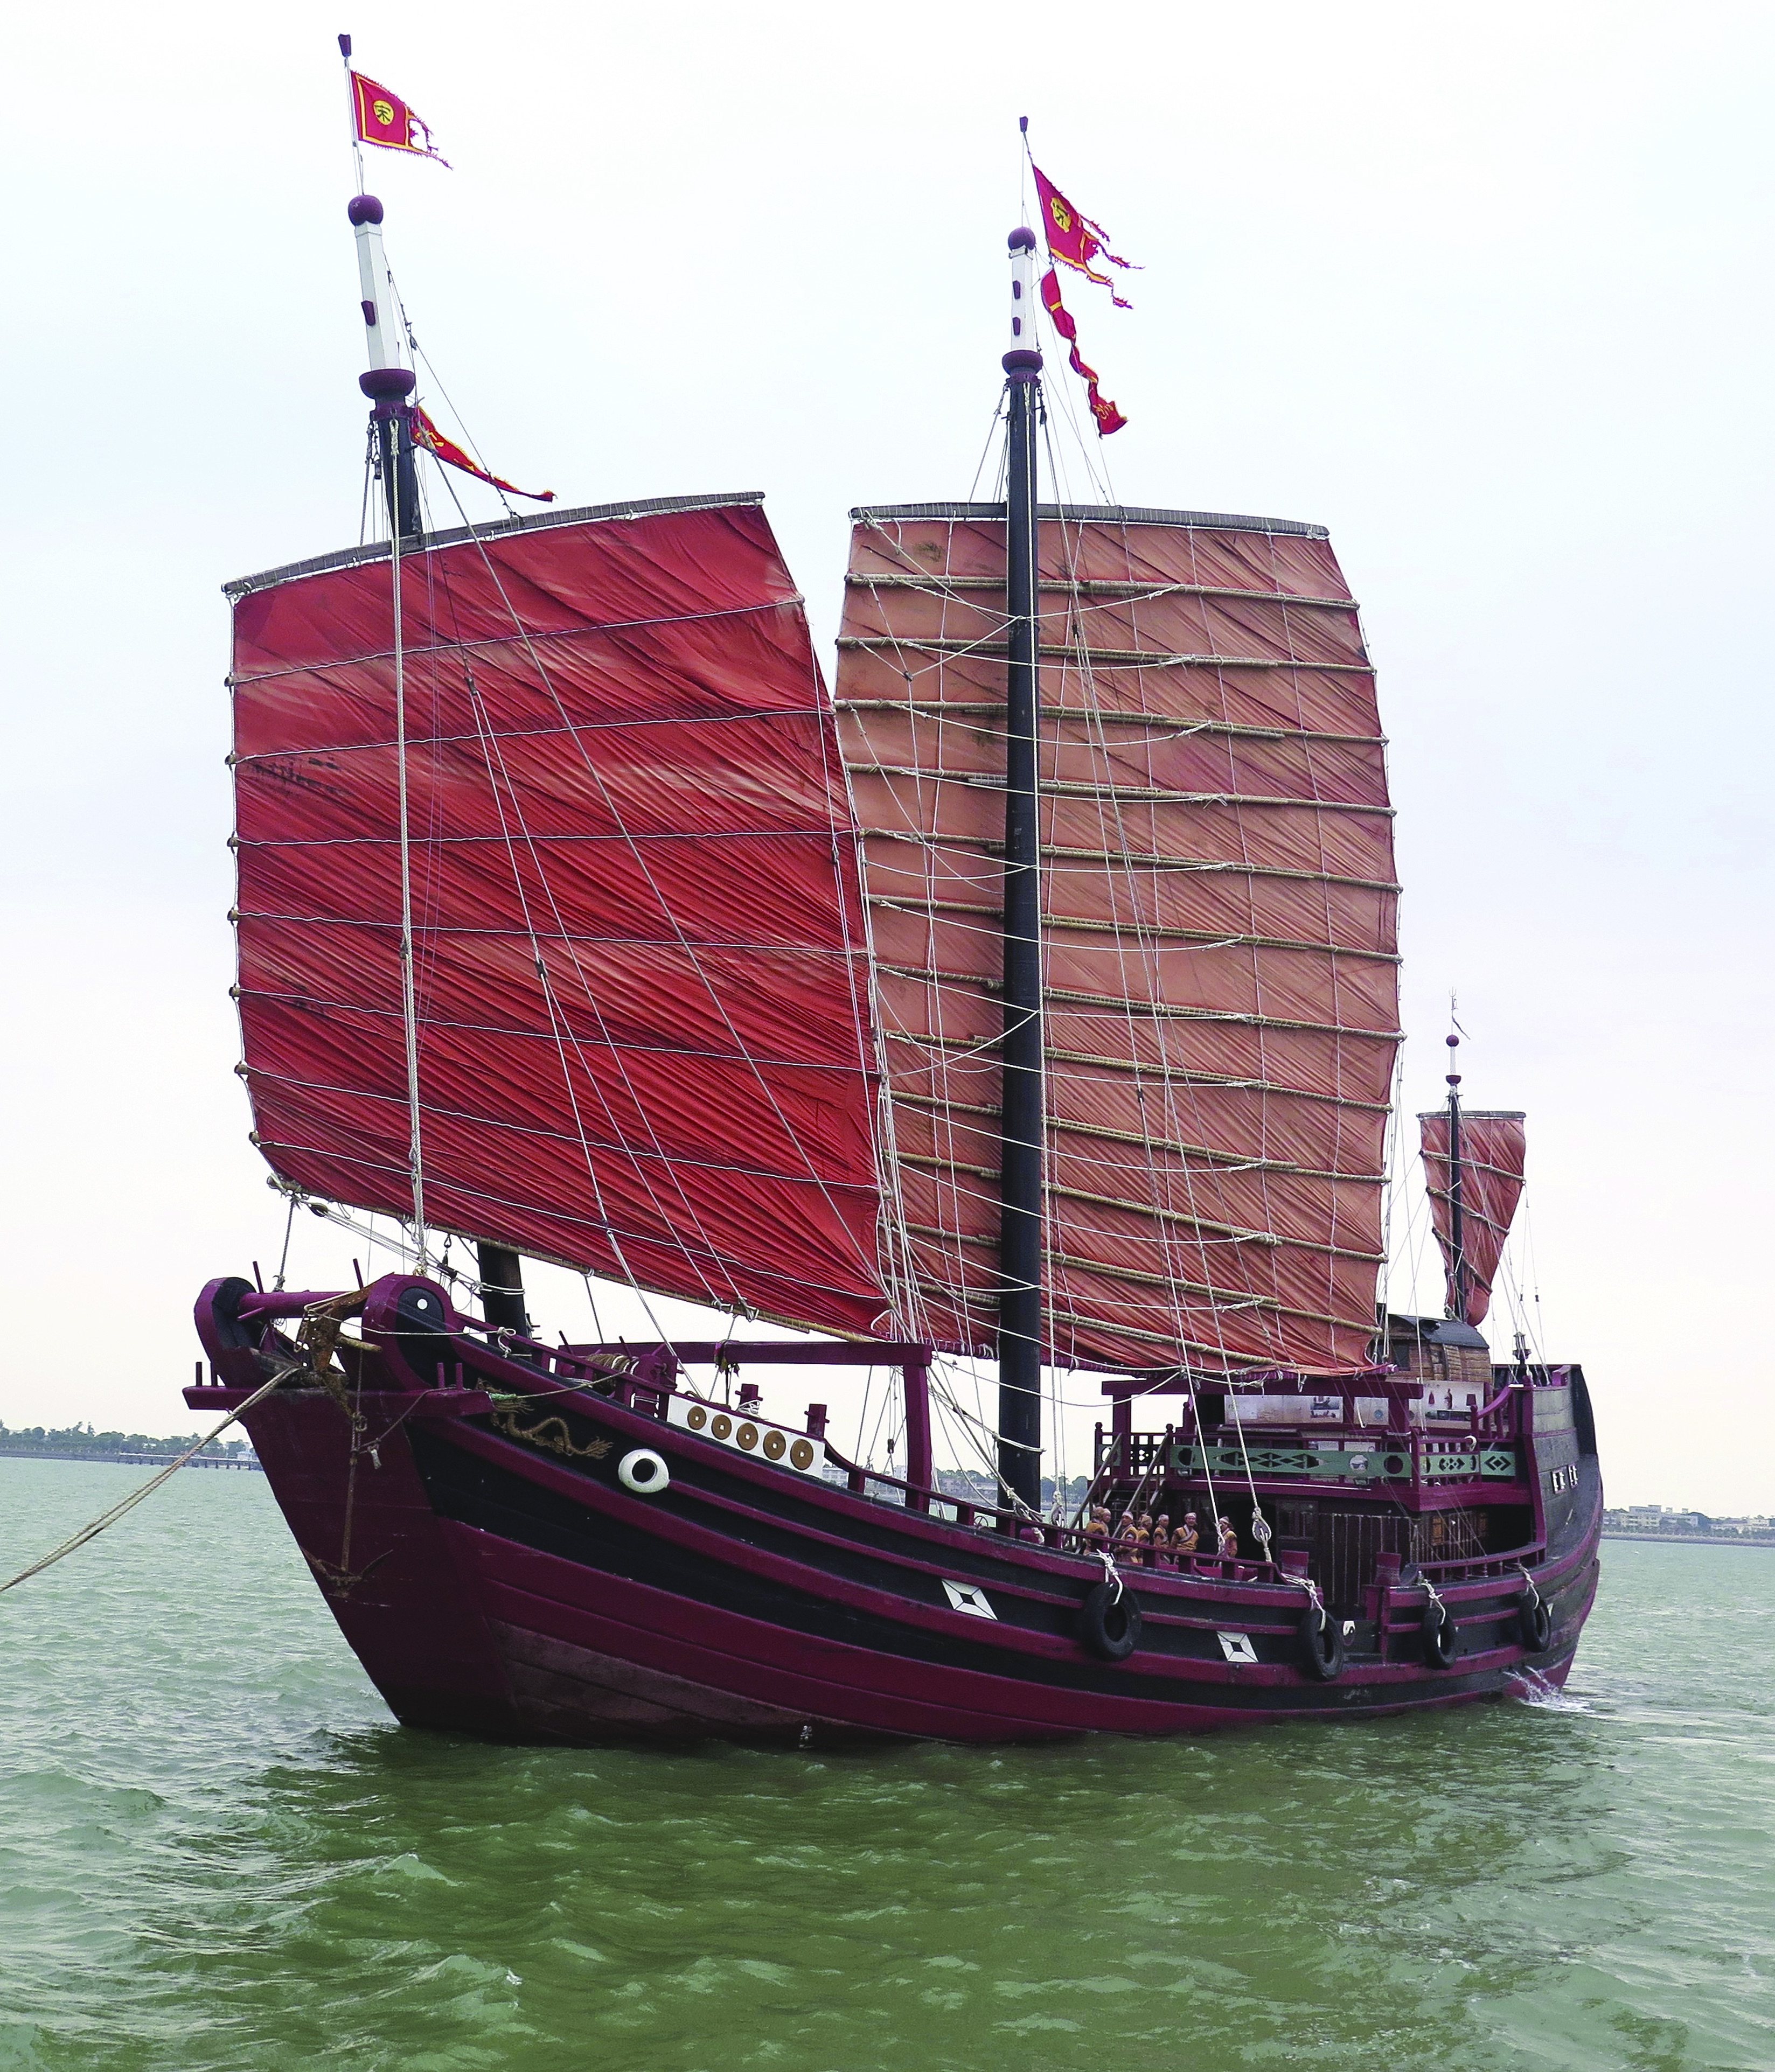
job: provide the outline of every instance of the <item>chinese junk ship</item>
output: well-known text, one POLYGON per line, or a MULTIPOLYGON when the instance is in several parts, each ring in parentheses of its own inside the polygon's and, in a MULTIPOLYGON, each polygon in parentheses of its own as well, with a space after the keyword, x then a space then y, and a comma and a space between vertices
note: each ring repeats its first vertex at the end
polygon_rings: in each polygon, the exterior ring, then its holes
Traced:
POLYGON ((240 1408, 285 1515, 346 1638, 402 1721, 525 1740, 940 1737, 984 1742, 1380 1714, 1563 1680, 1594 1593, 1601 1486, 1583 1375, 1517 1348, 1500 1363, 1480 1332, 1523 1170, 1521 1117, 1462 1111, 1457 1075, 1422 1134, 1448 1314, 1401 1317, 1379 1307, 1385 1145, 1398 1038, 1394 868, 1382 738, 1356 609, 1323 529, 1279 520, 1038 502, 1034 236, 1015 232, 1003 500, 855 512, 834 697, 757 495, 698 495, 426 530, 414 450, 442 450, 401 360, 375 200, 354 202, 373 365, 367 376, 385 539, 233 584, 239 1013, 256 1142, 293 1206, 399 1219, 411 1268, 340 1293, 212 1281, 196 1306, 208 1366, 192 1406, 240 1408), (706 1342, 547 1342, 525 1313, 525 1256, 749 1320, 706 1342), (896 1370, 897 1474, 841 1453, 822 1408, 772 1419, 769 1374, 797 1367, 896 1370), (1107 1408, 1085 1503, 1044 1504, 1044 1406, 1086 1390, 1107 1408), (933 1419, 966 1432, 958 1362, 996 1362, 998 1416, 966 1494, 933 1472, 933 1419))

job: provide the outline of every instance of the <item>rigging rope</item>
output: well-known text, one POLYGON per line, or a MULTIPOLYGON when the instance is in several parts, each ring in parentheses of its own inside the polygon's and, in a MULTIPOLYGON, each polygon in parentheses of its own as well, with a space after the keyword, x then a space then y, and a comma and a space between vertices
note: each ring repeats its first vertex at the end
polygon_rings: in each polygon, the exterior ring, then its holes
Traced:
POLYGON ((394 475, 387 487, 391 516, 390 550, 401 907, 400 965, 409 1114, 409 1159, 418 1271, 423 1274, 427 1269, 418 1032, 414 987, 409 784, 402 573, 400 544, 401 516, 397 440, 392 433, 385 444, 394 475))
POLYGON ((178 1470, 286 1380, 288 1370, 281 1370, 203 1437, 145 1484, 114 1505, 60 1545, 0 1585, 1 1595, 50 1568, 93 1540, 154 1492, 178 1470))

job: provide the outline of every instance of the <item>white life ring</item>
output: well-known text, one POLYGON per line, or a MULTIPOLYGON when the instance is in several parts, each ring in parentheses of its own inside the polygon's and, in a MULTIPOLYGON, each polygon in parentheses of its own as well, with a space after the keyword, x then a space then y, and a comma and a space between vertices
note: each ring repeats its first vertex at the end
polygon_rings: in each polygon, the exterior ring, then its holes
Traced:
POLYGON ((625 1488, 638 1494, 652 1495, 661 1493, 669 1486, 670 1477, 667 1463, 659 1453, 649 1448, 639 1448, 625 1453, 617 1466, 618 1478, 625 1488))

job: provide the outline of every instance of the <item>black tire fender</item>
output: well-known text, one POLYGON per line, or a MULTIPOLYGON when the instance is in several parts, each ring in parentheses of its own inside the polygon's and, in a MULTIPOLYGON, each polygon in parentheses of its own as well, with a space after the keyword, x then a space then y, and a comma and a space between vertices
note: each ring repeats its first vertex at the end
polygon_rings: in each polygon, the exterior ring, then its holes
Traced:
POLYGON ((1121 1662, 1132 1654, 1140 1642, 1141 1614, 1131 1593, 1118 1581, 1106 1579, 1088 1592, 1080 1610, 1080 1638, 1089 1651, 1107 1662, 1121 1662))
POLYGON ((1345 1643, 1341 1622, 1332 1618, 1322 1603, 1309 1604, 1297 1627, 1304 1672, 1318 1681, 1333 1682, 1339 1679, 1345 1665, 1345 1643))
POLYGON ((1446 1670, 1452 1666, 1459 1652, 1459 1635, 1456 1623, 1445 1605, 1432 1601, 1425 1610, 1421 1628, 1425 1661, 1432 1669, 1446 1670))
POLYGON ((1519 1599, 1518 1607, 1518 1634, 1522 1646, 1531 1655, 1544 1653, 1549 1646, 1552 1638, 1554 1622, 1551 1607, 1532 1584, 1519 1599))
POLYGON ((263 1331, 263 1325, 250 1329, 241 1322, 239 1314, 241 1301, 256 1293, 253 1284, 239 1276, 229 1276, 208 1284, 200 1297, 196 1319, 200 1335, 207 1322, 219 1350, 250 1350, 255 1347, 263 1331))

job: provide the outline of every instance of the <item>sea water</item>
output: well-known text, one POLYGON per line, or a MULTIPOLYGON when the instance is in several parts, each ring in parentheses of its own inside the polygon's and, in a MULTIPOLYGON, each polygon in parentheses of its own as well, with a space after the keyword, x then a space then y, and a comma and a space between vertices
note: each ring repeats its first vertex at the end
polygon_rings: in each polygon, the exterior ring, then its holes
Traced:
MULTIPOLYGON (((863 1753, 516 1750, 397 1729, 354 1663, 258 1476, 187 1473, 102 1539, 0 1601, 0 2067, 237 2069, 647 2068, 647 2072, 1213 2071, 1245 2067, 1763 2072, 1775 2063, 1775 1551, 1604 1543, 1604 1581, 1568 1696, 1365 1725, 1295 1726, 1159 1745, 1099 1740, 1020 1751, 920 1746, 863 1753)), ((140 1470, 0 1460, 0 1562, 9 1573, 122 1494, 140 1470)))

